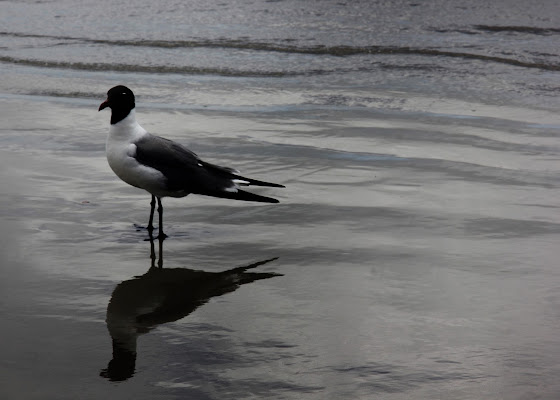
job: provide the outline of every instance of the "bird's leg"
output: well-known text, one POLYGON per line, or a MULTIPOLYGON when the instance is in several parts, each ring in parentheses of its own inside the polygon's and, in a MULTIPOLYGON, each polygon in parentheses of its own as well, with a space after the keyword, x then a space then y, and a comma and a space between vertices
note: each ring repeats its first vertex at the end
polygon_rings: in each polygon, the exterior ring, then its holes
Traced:
POLYGON ((156 201, 154 195, 152 195, 152 198, 150 203, 151 207, 150 215, 149 220, 148 226, 147 228, 149 233, 151 234, 154 228, 153 225, 153 219, 155 208, 156 201))
POLYGON ((159 233, 158 238, 161 240, 163 240, 168 236, 164 234, 163 229, 163 209, 160 196, 157 198, 158 204, 159 224, 159 233))

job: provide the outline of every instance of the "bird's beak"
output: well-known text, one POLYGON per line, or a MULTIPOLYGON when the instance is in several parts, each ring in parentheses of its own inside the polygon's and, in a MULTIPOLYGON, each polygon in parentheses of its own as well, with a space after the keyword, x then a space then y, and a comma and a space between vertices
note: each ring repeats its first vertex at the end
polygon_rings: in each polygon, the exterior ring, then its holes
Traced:
POLYGON ((100 111, 110 106, 109 101, 108 99, 106 100, 102 103, 100 105, 98 111, 100 111))

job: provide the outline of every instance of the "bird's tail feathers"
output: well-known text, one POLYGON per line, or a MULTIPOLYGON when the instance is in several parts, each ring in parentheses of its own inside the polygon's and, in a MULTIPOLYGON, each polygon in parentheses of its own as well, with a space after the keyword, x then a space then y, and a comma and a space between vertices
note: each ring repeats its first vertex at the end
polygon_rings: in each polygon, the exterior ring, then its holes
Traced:
POLYGON ((226 191, 214 193, 202 193, 200 194, 209 195, 215 197, 231 199, 246 201, 258 202, 269 203, 279 203, 279 200, 273 198, 255 194, 250 192, 243 191, 243 190, 238 189, 235 191, 226 191))
POLYGON ((271 187, 285 188, 285 186, 284 185, 268 182, 258 180, 250 178, 243 177, 236 174, 232 180, 233 182, 239 185, 246 186, 252 185, 256 186, 271 187))
POLYGON ((238 170, 232 168, 220 166, 199 160, 197 161, 209 170, 210 170, 225 178, 229 179, 236 184, 244 186, 253 185, 257 186, 274 187, 278 187, 283 188, 286 186, 283 185, 267 182, 245 177, 240 175, 238 170))

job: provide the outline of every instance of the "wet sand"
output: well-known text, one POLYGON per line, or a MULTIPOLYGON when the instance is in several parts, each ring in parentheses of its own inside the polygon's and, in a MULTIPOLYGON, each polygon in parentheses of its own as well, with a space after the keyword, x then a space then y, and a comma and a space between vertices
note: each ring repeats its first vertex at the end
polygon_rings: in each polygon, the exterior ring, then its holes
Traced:
POLYGON ((96 112, 97 101, 16 96, 0 98, 2 126, 0 158, 2 234, 1 292, 3 305, 0 385, 3 399, 210 398, 370 398, 374 393, 386 399, 429 398, 477 399, 481 398, 552 399, 560 392, 558 321, 558 240, 560 236, 557 126, 553 113, 476 105, 478 111, 451 104, 429 113, 428 102, 419 100, 416 107, 398 112, 373 108, 311 107, 304 109, 180 109, 165 105, 139 109, 139 121, 149 130, 186 144, 205 159, 236 167, 248 175, 284 184, 288 187, 261 192, 280 199, 280 205, 250 204, 193 196, 182 199, 164 199, 167 240, 163 243, 164 269, 182 274, 215 273, 274 259, 246 272, 270 274, 256 281, 217 290, 215 275, 202 275, 213 284, 195 297, 190 286, 176 286, 194 297, 188 302, 176 294, 165 309, 139 327, 136 322, 119 326, 138 340, 134 364, 127 378, 118 383, 99 375, 114 356, 107 313, 109 303, 120 304, 121 321, 166 296, 170 283, 193 279, 150 275, 150 244, 147 233, 135 226, 147 223, 150 196, 119 181, 110 171, 103 152, 109 114, 96 112), (122 303, 115 288, 132 287, 122 303))

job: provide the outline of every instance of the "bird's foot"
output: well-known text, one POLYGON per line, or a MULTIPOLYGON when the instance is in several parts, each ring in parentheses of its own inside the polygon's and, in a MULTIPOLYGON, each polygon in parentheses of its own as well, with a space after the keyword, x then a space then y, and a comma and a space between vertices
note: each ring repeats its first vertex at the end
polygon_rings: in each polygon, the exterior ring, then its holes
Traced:
POLYGON ((150 233, 151 233, 154 231, 154 227, 151 225, 146 226, 140 225, 135 223, 134 226, 137 232, 141 231, 146 230, 150 233))

